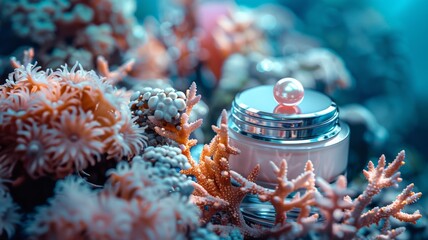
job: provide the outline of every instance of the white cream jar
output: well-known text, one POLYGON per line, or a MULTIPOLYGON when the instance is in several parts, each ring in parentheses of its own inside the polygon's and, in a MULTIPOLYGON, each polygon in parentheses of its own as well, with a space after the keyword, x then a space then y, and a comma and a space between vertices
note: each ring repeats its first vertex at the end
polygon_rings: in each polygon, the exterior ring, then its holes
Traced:
POLYGON ((258 163, 261 168, 257 183, 267 187, 274 187, 276 178, 269 163, 271 161, 278 165, 285 158, 288 164, 288 179, 294 179, 302 172, 308 159, 313 162, 316 176, 321 177, 330 182, 334 181, 339 175, 345 173, 347 167, 350 129, 347 125, 339 121, 339 113, 337 105, 326 95, 312 90, 305 90, 303 101, 294 106, 283 106, 276 101, 273 93, 274 85, 267 85, 249 89, 237 94, 232 104, 229 120, 230 144, 242 150, 239 155, 230 156, 230 168, 246 177, 258 163))

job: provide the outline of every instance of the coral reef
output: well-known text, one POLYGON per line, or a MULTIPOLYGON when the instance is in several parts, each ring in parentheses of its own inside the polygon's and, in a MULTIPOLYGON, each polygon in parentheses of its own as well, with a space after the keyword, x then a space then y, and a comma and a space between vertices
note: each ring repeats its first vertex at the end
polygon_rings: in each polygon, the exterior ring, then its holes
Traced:
MULTIPOLYGON (((122 61, 121 57, 128 49, 137 44, 140 38, 138 34, 139 28, 133 15, 135 11, 135 2, 131 0, 123 1, 112 0, 90 1, 83 0, 73 1, 64 0, 32 1, 23 0, 15 1, 7 0, 1 2, 1 20, 2 30, 12 32, 20 44, 34 47, 40 59, 42 66, 56 68, 66 63, 72 66, 77 60, 88 69, 93 69, 96 65, 96 57, 102 55, 111 63, 118 64, 122 61)), ((17 48, 12 41, 4 51, 17 48)))
POLYGON ((337 180, 336 189, 322 179, 318 179, 317 182, 325 196, 317 192, 316 201, 316 205, 327 220, 325 224, 321 228, 330 239, 338 239, 358 237, 358 232, 361 228, 369 226, 373 224, 379 225, 380 221, 384 220, 383 227, 378 239, 385 239, 394 238, 404 231, 405 228, 390 229, 389 221, 391 217, 395 218, 402 222, 416 223, 416 221, 422 217, 418 210, 413 213, 409 214, 402 211, 405 206, 413 203, 421 197, 422 193, 417 193, 413 192, 413 184, 408 185, 396 199, 391 203, 382 207, 375 207, 369 210, 365 211, 375 195, 379 194, 382 189, 393 186, 397 187, 399 182, 401 182, 400 173, 398 170, 404 163, 405 154, 402 150, 393 162, 389 163, 386 168, 385 155, 381 156, 376 167, 371 160, 368 165, 368 170, 364 170, 364 174, 368 182, 368 185, 362 194, 361 194, 353 200, 349 195, 349 191, 347 188, 346 178, 342 176, 337 180))
MULTIPOLYGON (((230 169, 228 158, 241 152, 229 143, 227 112, 223 110, 217 126, 212 126, 214 136, 208 144, 201 134, 202 118, 207 110, 196 90, 196 81, 211 109, 211 119, 203 119, 210 124, 216 121, 221 110, 228 107, 234 95, 242 89, 261 84, 269 84, 285 76, 297 77, 306 86, 337 96, 345 102, 353 102, 350 86, 372 86, 362 88, 358 100, 373 98, 364 104, 375 110, 375 116, 362 105, 350 105, 341 112, 343 119, 365 128, 363 139, 377 148, 386 142, 389 129, 394 136, 402 133, 397 121, 391 121, 386 129, 378 118, 387 112, 372 103, 380 98, 382 108, 392 109, 395 116, 405 119, 412 115, 400 112, 391 96, 400 88, 407 77, 391 34, 377 15, 360 4, 334 1, 332 9, 325 7, 327 1, 313 2, 296 14, 302 18, 302 23, 291 10, 269 6, 248 10, 228 2, 219 3, 190 0, 165 1, 171 11, 166 11, 160 22, 148 17, 141 26, 134 19, 135 2, 131 0, 52 0, 42 1, 20 0, 0 0, 0 34, 4 40, 0 49, 0 75, 7 72, 5 56, 19 52, 28 45, 34 47, 24 52, 22 61, 11 58, 13 70, 0 87, 0 238, 69 239, 283 239, 306 238, 339 239, 389 239, 403 236, 407 227, 400 226, 398 222, 413 223, 412 228, 424 231, 422 215, 416 207, 407 211, 407 206, 419 200, 422 194, 409 183, 400 194, 391 193, 385 198, 384 189, 395 187, 402 181, 400 171, 405 155, 403 150, 388 166, 383 155, 376 165, 370 161, 363 174, 369 184, 356 183, 360 188, 355 192, 342 175, 333 184, 316 177, 310 160, 297 178, 289 180, 286 160, 272 167, 277 180, 276 188, 269 189, 257 184, 258 166, 247 176, 242 176, 230 169), (240 210, 243 199, 249 195, 272 207, 276 219, 271 227, 248 221, 240 210), (364 21, 356 21, 343 15, 342 11, 364 21), (319 12, 325 13, 326 21, 318 21, 319 12), (35 51, 41 64, 32 63, 35 51), (374 28, 366 38, 360 33, 374 28), (117 89, 116 86, 125 86, 132 90, 117 89), (320 39, 313 38, 306 33, 316 34, 320 39), (109 63, 118 69, 111 72, 109 63), (344 38, 343 31, 353 36, 344 38), (288 214, 296 212, 296 220, 288 214)), ((357 171, 365 166, 362 156, 368 149, 359 154, 359 165, 351 162, 357 171)), ((353 180, 354 174, 349 171, 347 176, 353 180)))

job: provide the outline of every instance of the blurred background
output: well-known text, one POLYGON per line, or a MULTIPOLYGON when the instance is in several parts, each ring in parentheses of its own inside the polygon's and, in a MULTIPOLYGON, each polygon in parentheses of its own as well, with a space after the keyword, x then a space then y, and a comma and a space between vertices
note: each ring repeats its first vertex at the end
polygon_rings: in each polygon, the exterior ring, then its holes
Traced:
MULTIPOLYGON (((369 160, 375 160, 383 153, 390 162, 401 149, 406 150, 407 160, 402 172, 405 183, 414 182, 418 191, 427 192, 425 167, 427 163, 428 150, 424 136, 428 136, 428 82, 426 78, 428 74, 428 25, 426 20, 428 9, 425 0, 236 0, 209 1, 205 0, 161 0, 157 1, 135 0, 102 0, 98 1, 72 0, 1 0, 0 5, 0 75, 4 81, 10 71, 9 58, 14 55, 20 60, 24 50, 32 47, 35 51, 35 58, 42 67, 56 68, 65 63, 72 66, 78 60, 85 69, 96 69, 96 57, 100 55, 105 57, 114 69, 133 57, 136 61, 133 71, 117 86, 137 90, 143 87, 162 87, 171 86, 184 91, 194 80, 198 85, 198 90, 204 101, 197 107, 195 117, 204 117, 205 127, 195 135, 202 144, 211 138, 210 124, 215 123, 222 108, 228 109, 235 94, 247 88, 262 84, 271 84, 283 77, 294 77, 300 80, 305 87, 316 89, 330 95, 339 105, 342 119, 351 125, 351 143, 348 178, 358 185, 362 180, 361 172, 369 160)), ((412 228, 414 232, 425 232, 425 219, 412 228)), ((427 202, 423 196, 419 204, 427 211, 427 202)))

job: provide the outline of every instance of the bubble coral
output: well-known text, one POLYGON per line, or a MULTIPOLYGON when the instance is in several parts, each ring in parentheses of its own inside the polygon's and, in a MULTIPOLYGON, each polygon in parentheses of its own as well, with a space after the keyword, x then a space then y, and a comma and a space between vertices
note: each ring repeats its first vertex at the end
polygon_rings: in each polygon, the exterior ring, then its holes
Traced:
POLYGON ((193 192, 193 182, 190 177, 187 176, 178 172, 182 169, 187 169, 190 167, 185 156, 181 152, 180 148, 164 145, 162 146, 153 147, 151 146, 147 147, 142 155, 134 157, 131 161, 144 161, 152 163, 153 169, 157 171, 157 175, 162 178, 164 183, 170 187, 170 191, 179 192, 181 195, 188 196, 193 192))
POLYGON ((139 124, 142 127, 146 127, 146 131, 149 139, 149 145, 154 146, 168 142, 167 138, 162 138, 155 132, 153 123, 148 119, 151 117, 160 122, 164 122, 173 125, 178 125, 183 114, 186 110, 186 96, 183 92, 170 88, 163 89, 146 87, 134 93, 131 97, 130 107, 132 114, 132 116, 136 118, 135 122, 139 124))
POLYGON ((140 128, 134 124, 127 104, 128 99, 109 84, 107 78, 100 77, 93 71, 86 71, 77 63, 70 69, 65 65, 55 71, 50 69, 44 70, 35 64, 20 65, 18 61, 13 61, 15 69, 9 76, 5 84, 0 86, 0 117, 1 125, 0 156, 2 166, 8 166, 8 176, 12 174, 15 165, 22 165, 30 177, 35 178, 47 175, 58 177, 63 177, 77 170, 81 170, 101 160, 101 156, 107 155, 107 158, 121 160, 123 156, 129 158, 141 152, 145 144, 144 128, 140 128))

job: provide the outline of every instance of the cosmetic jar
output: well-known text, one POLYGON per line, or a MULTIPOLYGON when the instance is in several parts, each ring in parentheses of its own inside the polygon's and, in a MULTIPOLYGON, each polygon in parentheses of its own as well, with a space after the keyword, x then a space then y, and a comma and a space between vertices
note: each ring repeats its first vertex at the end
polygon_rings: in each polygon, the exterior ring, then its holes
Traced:
MULTIPOLYGON (((348 126, 339 120, 339 111, 337 105, 325 94, 312 90, 304 90, 304 98, 296 105, 290 104, 286 105, 278 103, 274 94, 275 85, 263 85, 246 90, 236 95, 231 108, 228 125, 231 145, 240 149, 241 153, 237 155, 231 155, 229 161, 231 169, 246 177, 256 165, 260 164, 260 171, 256 183, 273 190, 278 182, 269 161, 274 162, 278 167, 283 159, 287 160, 288 171, 287 175, 288 179, 293 179, 299 176, 303 171, 307 161, 311 160, 314 166, 316 177, 320 177, 330 182, 334 182, 339 175, 346 173, 348 159, 349 139, 350 131, 348 126)), ((241 206, 246 207, 247 211, 241 208, 246 215, 256 215, 266 207, 254 205, 258 202, 254 199, 245 200, 249 205, 245 205, 245 201, 241 206), (248 209, 259 209, 255 212, 248 209)), ((272 214, 268 208, 266 214, 272 214)))

